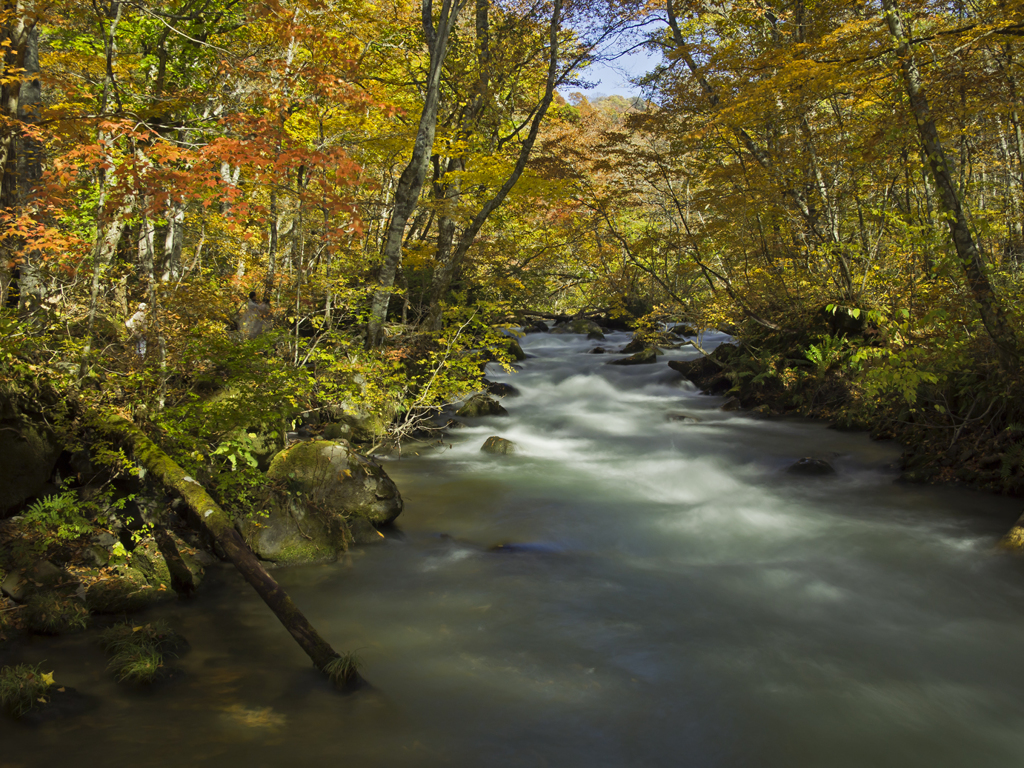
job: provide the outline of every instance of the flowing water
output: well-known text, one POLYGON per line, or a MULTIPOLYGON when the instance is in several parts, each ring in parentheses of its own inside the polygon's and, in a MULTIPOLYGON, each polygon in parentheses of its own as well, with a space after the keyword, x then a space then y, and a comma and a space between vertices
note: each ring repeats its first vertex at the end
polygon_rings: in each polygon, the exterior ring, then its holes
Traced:
MULTIPOLYGON (((597 344, 577 336, 530 335, 523 344, 531 356, 514 375, 492 374, 522 390, 504 401, 510 417, 480 419, 434 448, 386 464, 407 502, 397 532, 335 565, 277 571, 277 575, 320 631, 339 649, 357 649, 372 688, 345 697, 332 692, 254 594, 229 570, 214 572, 200 597, 152 611, 187 635, 193 649, 176 663, 184 674, 152 692, 128 691, 110 681, 102 654, 86 636, 36 642, 20 653, 28 661, 46 660, 60 682, 97 697, 98 708, 78 718, 32 728, 0 721, 0 766, 98 765, 336 766, 646 766, 832 768, 1002 768, 1024 764, 1024 568, 990 550, 1017 514, 1017 502, 978 494, 897 484, 896 448, 806 422, 758 419, 718 410, 722 399, 702 396, 665 365, 607 366, 607 355, 582 354, 597 344), (798 479, 783 470, 808 454, 831 459, 837 475, 798 479), (505 436, 520 447, 514 456, 483 455, 479 449, 489 435, 505 436)), ((671 352, 666 359, 693 357, 691 350, 671 352)), ((628 340, 615 334, 606 347, 628 340)))

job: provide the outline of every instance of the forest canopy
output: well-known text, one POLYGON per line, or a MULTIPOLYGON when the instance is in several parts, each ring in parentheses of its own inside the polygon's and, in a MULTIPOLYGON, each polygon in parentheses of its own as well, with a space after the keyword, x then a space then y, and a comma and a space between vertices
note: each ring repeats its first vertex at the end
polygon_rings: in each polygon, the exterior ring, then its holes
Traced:
MULTIPOLYGON (((66 403, 68 420, 115 410, 154 430, 186 465, 225 462, 239 425, 278 423, 330 405, 373 414, 379 440, 396 435, 479 386, 480 360, 508 352, 501 330, 519 325, 527 314, 623 316, 648 325, 668 319, 735 331, 744 344, 745 368, 733 372, 736 391, 754 381, 784 392, 805 411, 884 423, 880 435, 911 430, 953 450, 965 427, 980 441, 1019 430, 1016 375, 1020 365, 1021 260, 1024 255, 1024 148, 1017 81, 1024 13, 1021 3, 637 2, 605 0, 390 2, 84 2, 5 3, 0 268, 2 384, 30 400, 44 390, 66 403), (590 63, 631 47, 659 52, 661 63, 638 81, 641 98, 588 98, 582 89, 590 63), (143 303, 142 331, 125 327, 143 303), (239 320, 258 306, 257 325, 239 320)), ((1017 459, 997 471, 1016 477, 1017 459)))

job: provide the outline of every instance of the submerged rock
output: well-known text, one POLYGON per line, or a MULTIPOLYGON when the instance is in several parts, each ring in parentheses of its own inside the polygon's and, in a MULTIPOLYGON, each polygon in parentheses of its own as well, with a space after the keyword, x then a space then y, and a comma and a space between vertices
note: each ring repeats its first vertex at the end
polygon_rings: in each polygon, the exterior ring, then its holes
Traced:
POLYGON ((515 443, 506 439, 496 436, 490 436, 485 442, 481 448, 481 452, 496 454, 511 454, 515 453, 517 449, 515 443))
POLYGON ((665 419, 670 422, 693 423, 699 423, 701 419, 684 412, 669 412, 665 414, 665 419))
POLYGON ((54 684, 46 693, 46 701, 22 714, 17 718, 22 724, 30 726, 38 726, 55 721, 77 716, 87 713, 98 708, 100 700, 94 696, 82 693, 71 687, 54 684))
POLYGON ((837 474, 832 465, 827 461, 810 457, 806 457, 800 459, 785 470, 789 474, 804 476, 825 476, 837 474))
POLYGON ((258 557, 280 564, 294 564, 333 561, 352 541, 372 539, 372 527, 391 523, 402 511, 402 499, 395 484, 376 461, 358 454, 345 444, 328 441, 314 441, 297 444, 276 456, 267 474, 270 490, 265 501, 263 515, 239 520, 237 527, 258 557))

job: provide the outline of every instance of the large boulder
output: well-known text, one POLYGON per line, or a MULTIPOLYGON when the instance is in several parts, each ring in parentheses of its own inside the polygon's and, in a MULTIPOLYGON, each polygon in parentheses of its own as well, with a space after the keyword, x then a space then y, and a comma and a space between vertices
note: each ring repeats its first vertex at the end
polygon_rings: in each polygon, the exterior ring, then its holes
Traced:
POLYGON ((375 536, 374 527, 392 522, 402 511, 402 500, 397 488, 378 463, 355 452, 346 443, 327 441, 300 442, 275 456, 267 475, 270 490, 264 503, 265 517, 239 519, 238 528, 259 558, 282 564, 292 564, 333 561, 353 541, 367 540, 375 536))
POLYGON ((721 344, 709 355, 690 360, 672 360, 668 362, 668 366, 680 373, 692 382, 706 394, 720 395, 733 388, 733 379, 729 373, 729 363, 741 353, 737 346, 729 344, 721 344))
POLYGON ((47 431, 16 420, 5 420, 0 423, 0 465, 3 469, 3 480, 0 484, 0 518, 9 510, 42 493, 52 474, 62 448, 47 431))
POLYGON ((508 343, 508 352, 513 359, 517 361, 524 361, 527 357, 518 339, 510 336, 508 343))
POLYGON ((164 584, 152 584, 144 573, 132 565, 125 565, 114 569, 112 574, 103 576, 92 582, 86 590, 85 597, 87 606, 91 612, 114 614, 140 611, 153 605, 176 597, 176 593, 164 584))
POLYGON ((604 335, 600 326, 593 321, 586 318, 577 318, 559 324, 552 329, 550 333, 559 334, 582 334, 594 339, 603 339, 604 335))
POLYGON ((456 415, 465 418, 475 418, 489 416, 507 416, 508 412, 498 401, 488 395, 478 394, 472 397, 461 407, 456 411, 456 415))

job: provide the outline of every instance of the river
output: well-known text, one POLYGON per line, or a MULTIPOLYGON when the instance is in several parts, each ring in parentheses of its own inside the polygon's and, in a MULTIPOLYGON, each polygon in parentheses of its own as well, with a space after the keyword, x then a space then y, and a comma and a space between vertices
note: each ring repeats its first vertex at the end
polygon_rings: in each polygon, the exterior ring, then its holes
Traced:
POLYGON ((583 354, 598 344, 613 348, 629 340, 623 333, 602 342, 538 333, 523 339, 529 357, 515 374, 491 373, 522 392, 503 401, 511 416, 480 419, 436 446, 385 464, 405 498, 405 510, 385 542, 354 552, 338 564, 275 572, 323 635, 339 650, 358 650, 370 688, 345 697, 331 691, 258 598, 229 570, 215 570, 198 597, 149 612, 183 632, 193 649, 176 662, 183 675, 153 691, 131 691, 112 682, 91 636, 35 640, 22 655, 54 669, 57 681, 97 697, 100 706, 85 716, 32 728, 0 720, 0 768, 59 765, 257 766, 686 766, 694 768, 1002 768, 1024 764, 1024 566, 991 548, 1016 517, 1020 502, 953 489, 899 484, 896 447, 801 420, 764 420, 718 409, 723 399, 702 396, 662 361, 694 357, 694 349, 672 351, 654 366, 608 366, 609 355, 583 354), (793 477, 783 470, 804 455, 828 458, 838 474, 822 478, 793 477), (479 448, 490 434, 509 438, 520 448, 515 456, 484 455, 479 448))

